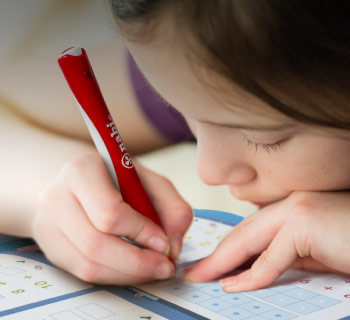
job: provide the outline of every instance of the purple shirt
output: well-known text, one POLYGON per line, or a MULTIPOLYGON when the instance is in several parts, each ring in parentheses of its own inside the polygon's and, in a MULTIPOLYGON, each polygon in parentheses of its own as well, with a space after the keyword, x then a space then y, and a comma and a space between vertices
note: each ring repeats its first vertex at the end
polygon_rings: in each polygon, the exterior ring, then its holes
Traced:
POLYGON ((140 71, 130 53, 128 56, 128 64, 134 93, 138 101, 140 107, 146 116, 157 130, 165 136, 174 142, 187 141, 195 141, 195 139, 182 115, 176 110, 162 99, 151 87, 140 71))

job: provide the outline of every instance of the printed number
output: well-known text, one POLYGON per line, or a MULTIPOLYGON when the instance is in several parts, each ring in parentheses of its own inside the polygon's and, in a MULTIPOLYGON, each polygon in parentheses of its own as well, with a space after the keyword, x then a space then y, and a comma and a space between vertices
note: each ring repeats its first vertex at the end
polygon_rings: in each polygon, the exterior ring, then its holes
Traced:
POLYGON ((19 289, 11 291, 13 294, 17 294, 25 292, 25 290, 23 289, 19 289))
POLYGON ((39 282, 35 282, 34 285, 41 286, 41 288, 47 288, 53 285, 49 284, 48 285, 46 281, 37 281, 39 282))

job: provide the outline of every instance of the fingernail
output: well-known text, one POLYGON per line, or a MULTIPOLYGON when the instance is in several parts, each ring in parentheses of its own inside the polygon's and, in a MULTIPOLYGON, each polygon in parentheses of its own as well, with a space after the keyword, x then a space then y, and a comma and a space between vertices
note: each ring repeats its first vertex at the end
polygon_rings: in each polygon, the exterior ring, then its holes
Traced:
POLYGON ((232 277, 230 277, 222 279, 219 281, 223 289, 225 290, 234 288, 238 281, 238 277, 236 276, 232 277))
POLYGON ((169 243, 165 239, 158 237, 153 237, 149 240, 148 244, 149 248, 155 251, 166 254, 167 255, 169 254, 170 248, 169 243))
POLYGON ((169 263, 163 262, 165 263, 161 263, 158 267, 157 265, 156 272, 156 278, 159 279, 165 279, 171 277, 174 272, 174 267, 169 263))

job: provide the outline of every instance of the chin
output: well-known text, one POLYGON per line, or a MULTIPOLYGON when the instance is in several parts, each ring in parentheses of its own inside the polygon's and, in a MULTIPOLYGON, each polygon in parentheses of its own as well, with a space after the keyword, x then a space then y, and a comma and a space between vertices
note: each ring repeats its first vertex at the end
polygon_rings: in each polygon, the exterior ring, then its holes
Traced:
POLYGON ((282 200, 286 198, 288 195, 278 196, 272 197, 274 198, 268 197, 261 197, 262 200, 258 199, 257 200, 256 194, 254 198, 250 196, 246 195, 245 195, 230 187, 229 188, 230 192, 233 197, 239 200, 246 201, 251 203, 259 207, 264 207, 270 205, 274 203, 282 200))

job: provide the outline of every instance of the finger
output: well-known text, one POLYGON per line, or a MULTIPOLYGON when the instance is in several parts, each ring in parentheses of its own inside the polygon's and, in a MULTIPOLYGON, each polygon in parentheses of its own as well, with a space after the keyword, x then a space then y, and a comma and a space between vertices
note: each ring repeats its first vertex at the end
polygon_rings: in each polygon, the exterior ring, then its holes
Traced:
POLYGON ((276 215, 271 211, 264 211, 259 215, 255 215, 255 218, 247 222, 240 224, 234 228, 228 236, 220 243, 216 249, 210 256, 185 270, 185 276, 186 280, 195 282, 202 281, 210 281, 216 279, 240 266, 247 260, 255 255, 259 254, 266 249, 281 227, 285 218, 281 215, 276 215))
POLYGON ((132 276, 118 272, 112 269, 96 263, 90 260, 77 249, 67 238, 64 234, 57 229, 56 225, 51 224, 47 214, 42 213, 40 218, 34 222, 34 233, 35 239, 46 256, 53 264, 83 280, 88 282, 106 284, 127 284, 148 282, 150 279, 141 276, 141 277, 132 276))
POLYGON ((151 250, 141 249, 125 241, 114 235, 103 233, 93 227, 91 223, 87 218, 79 203, 72 197, 67 196, 61 198, 70 209, 70 214, 71 223, 67 223, 67 219, 62 214, 58 220, 58 224, 61 230, 66 236, 89 261, 108 267, 116 272, 120 272, 137 277, 162 279, 170 277, 174 272, 174 266, 164 255, 151 250))
POLYGON ((193 218, 193 213, 191 208, 186 201, 184 201, 170 181, 159 175, 155 174, 144 168, 142 169, 149 171, 147 175, 144 175, 143 183, 148 190, 149 194, 162 222, 162 225, 170 241, 171 247, 171 254, 173 258, 176 258, 179 254, 181 250, 183 237, 191 223, 193 218), (159 195, 158 189, 162 189, 161 198, 159 195), (159 187, 156 189, 153 187, 155 186, 159 187))
POLYGON ((72 192, 77 198, 94 226, 100 231, 126 237, 138 243, 143 246, 159 252, 165 253, 169 252, 169 245, 168 240, 161 227, 157 225, 137 212, 124 202, 120 192, 115 188, 101 159, 94 156, 86 156, 75 161, 72 166, 69 186, 72 192))
POLYGON ((288 226, 287 227, 283 227, 273 240, 267 249, 263 251, 257 260, 253 264, 251 268, 235 276, 225 278, 220 280, 222 286, 225 291, 231 292, 235 292, 255 290, 262 288, 270 284, 289 269, 298 256, 294 243, 293 234, 288 226))
POLYGON ((139 276, 127 274, 97 263, 89 259, 76 248, 67 238, 63 233, 55 231, 49 228, 46 228, 46 232, 40 236, 39 243, 41 248, 45 253, 46 257, 55 265, 64 270, 74 275, 81 280, 92 283, 101 284, 115 284, 120 285, 129 284, 135 284, 148 282, 154 278, 148 278, 143 275, 139 276), (51 241, 53 236, 54 234, 55 241, 51 241))

